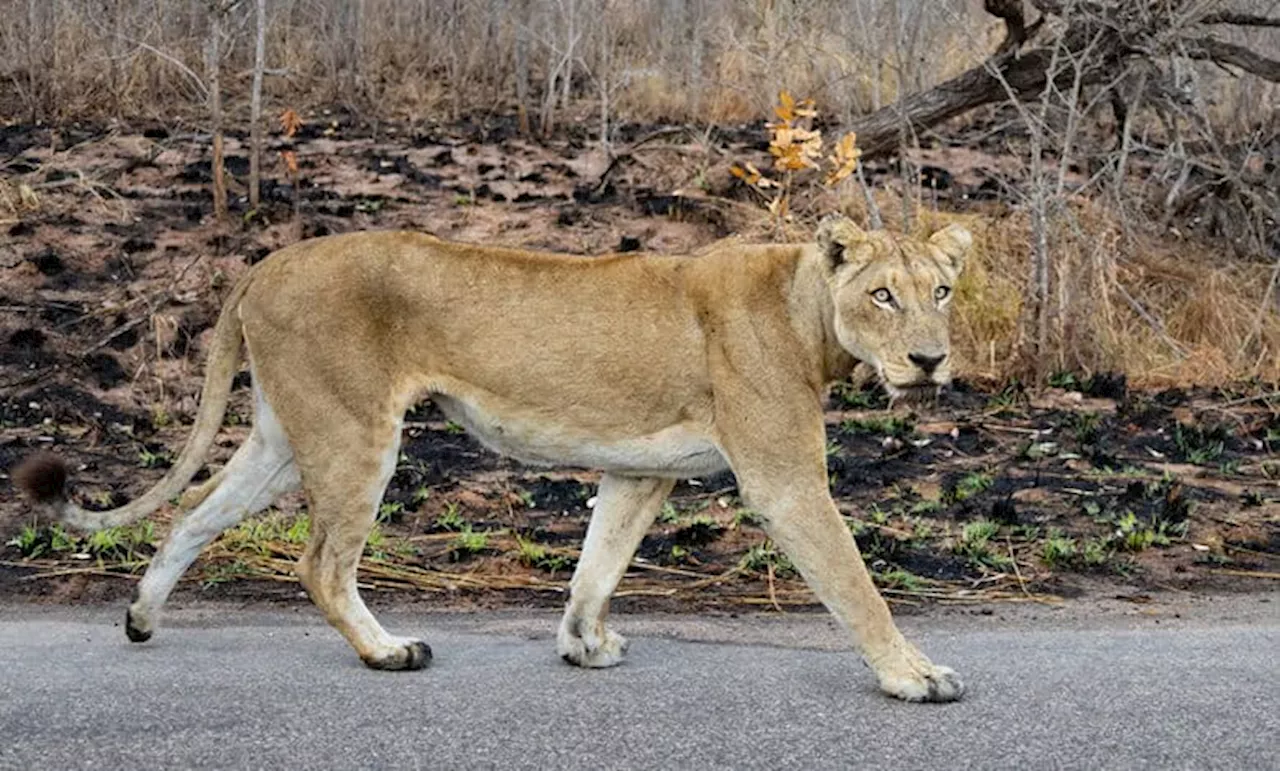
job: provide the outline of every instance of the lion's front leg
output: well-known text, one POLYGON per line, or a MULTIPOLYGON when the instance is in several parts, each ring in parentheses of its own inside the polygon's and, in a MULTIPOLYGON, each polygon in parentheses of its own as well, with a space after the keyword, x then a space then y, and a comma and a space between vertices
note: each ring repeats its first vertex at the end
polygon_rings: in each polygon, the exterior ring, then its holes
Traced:
POLYGON ((793 383, 789 394, 785 382, 773 386, 775 393, 743 387, 734 391, 735 398, 718 399, 717 420, 724 446, 747 503, 763 515, 767 534, 780 546, 824 605, 851 631, 856 647, 876 674, 882 691, 908 701, 950 701, 960 698, 964 687, 952 670, 932 664, 898 630, 863 561, 852 536, 830 496, 826 472, 823 416, 818 398, 801 383, 793 383))
POLYGON ((881 691, 904 700, 942 702, 960 699, 965 687, 953 670, 934 664, 900 633, 890 614, 888 607, 875 586, 850 533, 826 490, 782 496, 764 507, 766 532, 787 554, 818 597, 852 633, 856 646, 878 679, 881 691))
POLYGON ((609 600, 645 533, 656 517, 674 484, 673 480, 652 478, 638 479, 606 474, 602 479, 580 559, 570 584, 570 596, 557 638, 557 651, 565 661, 579 666, 595 668, 612 666, 620 662, 627 645, 625 638, 605 626, 609 600))

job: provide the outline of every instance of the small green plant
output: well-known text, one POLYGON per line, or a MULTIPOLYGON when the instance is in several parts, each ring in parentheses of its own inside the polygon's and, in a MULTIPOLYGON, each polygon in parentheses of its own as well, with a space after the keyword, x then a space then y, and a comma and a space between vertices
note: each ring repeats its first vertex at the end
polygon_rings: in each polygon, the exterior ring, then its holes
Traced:
POLYGON ((567 556, 552 553, 543 545, 536 542, 531 539, 516 535, 518 561, 525 566, 543 570, 553 573, 570 568, 574 565, 574 560, 567 556))
POLYGON ((429 488, 424 485, 420 485, 412 492, 412 501, 416 508, 428 500, 431 493, 429 488))
POLYGON ((310 519, 307 515, 289 516, 275 510, 271 510, 261 516, 246 520, 227 530, 220 536, 220 543, 232 551, 247 551, 264 555, 270 553, 272 542, 282 542, 301 545, 307 541, 310 531, 310 519))
POLYGON ((1187 462, 1197 465, 1205 465, 1217 461, 1222 455, 1225 449, 1226 442, 1231 436, 1231 429, 1222 423, 1208 427, 1187 425, 1182 423, 1177 423, 1174 428, 1174 442, 1180 454, 1187 462))
POLYGON ((463 426, 449 419, 444 426, 444 431, 449 434, 458 435, 465 434, 466 430, 463 426))
POLYGON ((790 576, 795 574, 795 568, 787 556, 775 549, 771 541, 765 541, 764 543, 753 545, 742 558, 739 564, 745 570, 758 573, 765 572, 772 566, 776 576, 790 576))
POLYGON ((44 527, 33 524, 25 525, 14 538, 7 542, 7 545, 17 547, 24 558, 36 558, 46 555, 50 556, 77 550, 77 540, 66 532, 60 524, 55 523, 44 527))
POLYGON ((724 527, 711 517, 705 514, 699 514, 694 517, 674 535, 676 541, 681 544, 689 546, 703 546, 716 540, 724 531, 724 527))
POLYGON ((936 514, 944 510, 945 506, 940 500, 928 499, 924 499, 913 504, 909 510, 909 514, 920 516, 936 514))
POLYGON ((993 486, 995 481, 992 475, 982 472, 970 472, 957 481, 953 495, 955 502, 961 502, 980 494, 993 486))
POLYGON ((658 522, 662 524, 675 524, 679 521, 680 513, 678 509, 669 500, 663 503, 660 513, 657 518, 658 522))
POLYGON ((877 503, 872 503, 867 513, 868 520, 877 525, 886 525, 889 520, 889 513, 880 508, 877 503))
POLYGON ((154 549, 155 536, 153 523, 149 520, 143 520, 131 525, 109 528, 92 533, 81 540, 68 532, 58 523, 45 526, 27 524, 6 545, 16 547, 24 558, 33 559, 38 557, 72 553, 86 553, 96 558, 105 560, 134 561, 150 554, 154 549))
POLYGON ((527 490, 521 490, 516 493, 516 496, 524 507, 530 509, 536 508, 536 503, 535 498, 532 492, 527 490))
POLYGON ((392 501, 387 501, 380 505, 376 521, 381 524, 398 521, 403 516, 404 508, 404 503, 392 501))
POLYGON ((1077 443, 1081 445, 1096 445, 1100 437, 1102 422, 1100 414, 1093 412, 1083 412, 1079 413, 1071 413, 1067 422, 1077 443))
POLYGON ((434 523, 437 529, 458 532, 470 527, 460 512, 458 504, 453 502, 446 503, 444 512, 437 516, 434 523))
POLYGON ((1080 390, 1081 386, 1081 382, 1075 373, 1068 371, 1061 371, 1053 373, 1049 376, 1047 382, 1050 387, 1059 388, 1066 390, 1080 390))
POLYGON ((1077 554, 1077 545, 1075 540, 1064 535, 1060 530, 1051 529, 1042 546, 1041 556, 1044 562, 1051 568, 1074 561, 1077 554))
POLYGON ((992 538, 999 533, 999 524, 982 518, 965 524, 962 529, 960 542, 963 547, 970 550, 984 549, 992 538))
POLYGON ((230 582, 251 575, 252 571, 243 560, 237 558, 229 562, 219 563, 206 567, 201 576, 200 584, 202 589, 209 589, 221 584, 230 582))
POLYGON ((1080 553, 1081 562, 1086 566, 1091 567, 1096 567, 1105 564, 1111 555, 1111 550, 1107 542, 1102 539, 1091 539, 1084 542, 1081 548, 1080 553))
POLYGON ((6 546, 16 547, 24 557, 38 557, 42 552, 40 546, 40 530, 34 525, 28 524, 23 527, 15 537, 6 542, 6 546))
MULTIPOLYGON (((1032 524, 1021 524, 1013 527, 1013 535, 1025 541, 1034 541, 1038 539, 1040 535, 1040 528, 1032 524)), ((1052 537, 1054 530, 1050 530, 1049 536, 1052 537)))
POLYGON ((1148 523, 1141 520, 1132 511, 1127 511, 1115 520, 1115 529, 1110 540, 1119 547, 1127 551, 1138 552, 1154 546, 1168 546, 1174 538, 1185 537, 1186 523, 1173 524, 1163 521, 1148 523))
POLYGON ((172 416, 161 405, 153 405, 151 412, 151 422, 154 429, 162 429, 172 424, 172 416))
POLYGON ((293 517, 283 529, 281 533, 281 540, 294 544, 304 544, 309 540, 310 534, 310 520, 309 516, 304 514, 293 517))
POLYGON ((172 464, 172 457, 165 451, 152 451, 146 448, 142 448, 138 453, 139 461, 139 465, 144 468, 166 468, 172 464))
POLYGON ((374 559, 383 560, 387 558, 386 548, 387 544, 387 540, 384 532, 379 524, 375 523, 368 535, 365 543, 364 554, 374 559))
POLYGON ((890 570, 879 572, 873 571, 873 578, 882 588, 908 591, 919 591, 923 586, 922 578, 906 570, 895 568, 890 570))
POLYGON ((847 381, 840 381, 833 386, 831 393, 832 397, 841 408, 848 409, 874 409, 882 405, 882 398, 878 392, 861 388, 847 381))
POLYGON ((959 541, 955 544, 954 551, 966 557, 973 564, 992 568, 998 570, 1008 570, 1014 566, 1010 557, 992 548, 991 542, 999 532, 999 524, 986 519, 980 519, 968 523, 963 527, 959 541))
POLYGON ((1003 387, 1001 391, 991 397, 988 401, 988 409, 1003 411, 1015 408, 1023 397, 1024 390, 1020 382, 1014 379, 1003 387))
POLYGON ((139 559, 154 550, 155 533, 153 522, 145 519, 131 525, 109 528, 92 533, 84 540, 82 547, 86 552, 100 559, 130 561, 139 559))
POLYGON ((841 431, 850 434, 864 434, 893 437, 900 439, 908 438, 913 432, 916 424, 912 416, 901 416, 891 415, 863 418, 851 418, 841 422, 841 431))
POLYGON ((737 527, 744 525, 758 527, 762 525, 764 521, 763 517, 756 512, 748 508, 740 508, 735 511, 733 522, 734 526, 737 527))
POLYGON ((1092 499, 1086 499, 1082 504, 1082 508, 1086 515, 1093 519, 1097 524, 1106 521, 1102 514, 1103 510, 1102 504, 1096 500, 1092 499))
POLYGON ((480 553, 487 549, 489 533, 485 531, 474 531, 469 523, 460 531, 451 543, 451 551, 455 558, 465 557, 480 553))

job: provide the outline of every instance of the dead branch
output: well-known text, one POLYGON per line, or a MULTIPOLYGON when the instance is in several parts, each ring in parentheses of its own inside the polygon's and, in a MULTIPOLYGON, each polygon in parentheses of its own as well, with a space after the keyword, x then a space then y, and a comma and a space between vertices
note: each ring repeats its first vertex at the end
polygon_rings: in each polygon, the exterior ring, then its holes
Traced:
POLYGON ((1198 22, 1204 24, 1268 27, 1280 27, 1280 18, 1226 11, 1205 15, 1198 22))
POLYGON ((1186 55, 1191 59, 1208 60, 1223 65, 1235 66, 1257 76, 1272 82, 1280 83, 1280 61, 1265 57, 1245 47, 1208 37, 1203 37, 1184 41, 1186 55))
POLYGON ((1280 63, 1245 47, 1204 35, 1204 25, 1219 24, 1278 26, 1280 19, 1227 12, 1207 14, 1187 19, 1153 0, 1120 4, 1082 1, 1067 3, 1056 0, 1032 0, 1031 4, 1043 15, 1028 26, 1020 0, 984 0, 984 10, 1005 23, 1005 38, 983 63, 929 90, 912 95, 852 122, 850 129, 857 132, 864 159, 879 157, 897 148, 904 125, 911 131, 920 131, 987 104, 1030 97, 1043 91, 1053 72, 1054 86, 1092 86, 1116 75, 1132 58, 1184 57, 1233 66, 1270 81, 1280 83, 1280 63), (1055 38, 1033 44, 1047 17, 1058 17, 1066 26, 1055 38), (1077 64, 1078 71, 1066 74, 1054 66, 1055 51, 1077 64))

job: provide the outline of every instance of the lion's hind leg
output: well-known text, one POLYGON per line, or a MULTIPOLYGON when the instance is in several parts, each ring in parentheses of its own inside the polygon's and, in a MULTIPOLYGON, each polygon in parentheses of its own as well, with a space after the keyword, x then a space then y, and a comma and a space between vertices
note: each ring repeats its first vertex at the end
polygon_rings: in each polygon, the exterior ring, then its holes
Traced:
POLYGON ((674 484, 674 480, 653 478, 637 479, 606 474, 602 479, 580 559, 570 584, 570 597, 557 636, 557 651, 565 661, 579 666, 594 668, 612 666, 620 662, 627 640, 606 626, 609 599, 623 575, 645 533, 656 517, 674 484))
POLYGON ((179 579, 207 544, 224 530, 269 506, 282 494, 298 489, 299 477, 290 446, 274 413, 259 393, 255 392, 255 418, 252 433, 223 469, 219 471, 193 495, 199 502, 178 521, 145 573, 126 617, 126 633, 131 641, 140 642, 148 640, 154 631, 159 611, 179 579))
POLYGON ((431 648, 423 641, 393 636, 386 632, 362 601, 357 588, 357 568, 386 486, 394 471, 400 444, 400 422, 383 419, 384 425, 375 431, 351 421, 336 427, 330 416, 326 436, 315 438, 316 446, 296 447, 311 511, 311 535, 298 567, 299 577, 314 602, 370 668, 385 670, 414 670, 424 668, 432 658, 431 648), (315 451, 321 446, 328 448, 322 452, 315 451))

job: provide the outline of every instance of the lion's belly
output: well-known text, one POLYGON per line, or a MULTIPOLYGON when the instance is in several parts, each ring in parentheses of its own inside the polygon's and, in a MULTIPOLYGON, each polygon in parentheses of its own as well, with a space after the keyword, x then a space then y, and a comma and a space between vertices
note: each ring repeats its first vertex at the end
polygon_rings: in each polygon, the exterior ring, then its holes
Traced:
POLYGON ((683 478, 712 474, 729 468, 727 462, 714 442, 700 432, 684 425, 673 425, 651 433, 622 439, 593 436, 591 432, 567 427, 548 428, 504 410, 485 409, 471 401, 437 394, 433 399, 445 414, 490 449, 528 464, 574 466, 628 474, 683 478))

